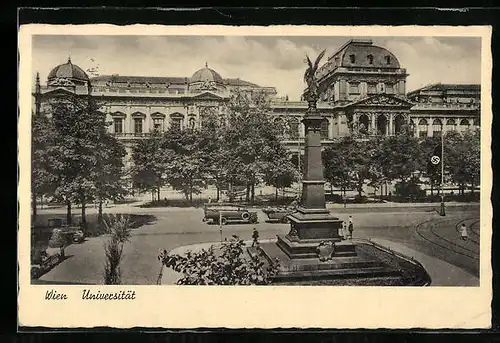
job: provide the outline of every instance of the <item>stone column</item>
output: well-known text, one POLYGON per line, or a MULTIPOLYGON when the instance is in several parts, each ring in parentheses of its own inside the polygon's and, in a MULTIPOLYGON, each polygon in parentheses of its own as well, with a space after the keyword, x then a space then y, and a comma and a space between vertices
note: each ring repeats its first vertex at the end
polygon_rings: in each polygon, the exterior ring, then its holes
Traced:
POLYGON ((125 120, 126 122, 125 129, 125 133, 133 133, 132 117, 131 108, 130 106, 127 106, 127 111, 125 120))
POLYGON ((301 206, 305 209, 320 209, 325 213, 326 207, 324 192, 324 184, 323 167, 321 163, 321 123, 323 118, 319 114, 315 113, 312 115, 306 115, 303 120, 306 133, 304 162, 305 166, 302 194, 302 202, 301 206))
POLYGON ((394 135, 394 131, 393 124, 394 117, 393 113, 390 113, 389 116, 389 124, 388 122, 389 128, 389 134, 387 135, 391 136, 394 135))
POLYGON ((352 124, 352 133, 355 133, 357 129, 359 126, 358 119, 359 121, 357 112, 356 111, 353 115, 352 124))
POLYGON ((433 133, 433 122, 434 118, 430 117, 428 120, 427 135, 428 137, 432 137, 433 133))
POLYGON ((376 133, 376 117, 375 113, 371 113, 370 115, 371 119, 371 125, 370 130, 375 133, 376 133))
POLYGON ((329 131, 328 129, 329 135, 328 139, 330 140, 333 139, 334 135, 333 129, 334 129, 333 121, 333 117, 332 120, 328 119, 329 127, 329 131))
POLYGON ((420 119, 416 117, 410 117, 410 120, 413 120, 414 126, 413 130, 414 128, 415 137, 419 137, 419 125, 418 123, 420 119))

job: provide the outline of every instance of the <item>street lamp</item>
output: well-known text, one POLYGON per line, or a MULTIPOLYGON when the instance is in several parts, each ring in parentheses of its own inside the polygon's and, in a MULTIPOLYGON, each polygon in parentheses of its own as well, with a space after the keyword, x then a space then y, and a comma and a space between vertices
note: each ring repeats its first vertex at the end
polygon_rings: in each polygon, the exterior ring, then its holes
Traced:
POLYGON ((441 199, 440 214, 441 216, 445 216, 444 193, 443 188, 444 190, 444 132, 444 128, 443 121, 441 121, 441 199))

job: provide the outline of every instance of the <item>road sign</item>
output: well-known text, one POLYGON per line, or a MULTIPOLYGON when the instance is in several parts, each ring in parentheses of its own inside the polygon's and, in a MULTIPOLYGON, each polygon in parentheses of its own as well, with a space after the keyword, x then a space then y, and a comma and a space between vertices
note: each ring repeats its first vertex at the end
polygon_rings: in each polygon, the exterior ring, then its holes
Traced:
POLYGON ((435 165, 439 164, 440 162, 440 158, 439 156, 435 156, 435 155, 431 157, 431 163, 435 165))

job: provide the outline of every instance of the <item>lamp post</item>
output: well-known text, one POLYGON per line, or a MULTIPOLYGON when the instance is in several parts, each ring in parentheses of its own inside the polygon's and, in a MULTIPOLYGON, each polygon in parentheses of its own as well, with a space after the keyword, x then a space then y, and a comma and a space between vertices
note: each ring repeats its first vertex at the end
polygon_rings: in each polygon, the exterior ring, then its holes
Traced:
POLYGON ((443 188, 444 190, 444 128, 443 121, 441 121, 441 199, 440 214, 441 216, 445 216, 444 193, 443 188))

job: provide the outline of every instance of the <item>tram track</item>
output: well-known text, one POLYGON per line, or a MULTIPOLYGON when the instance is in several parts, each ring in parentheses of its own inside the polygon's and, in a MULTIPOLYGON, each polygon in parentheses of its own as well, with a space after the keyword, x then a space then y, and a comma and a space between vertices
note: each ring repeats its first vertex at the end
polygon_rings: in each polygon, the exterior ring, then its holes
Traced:
MULTIPOLYGON (((446 222, 447 220, 443 220, 437 221, 433 220, 429 220, 423 222, 416 225, 414 230, 417 236, 418 236, 423 240, 433 245, 454 253, 460 255, 476 260, 479 260, 479 254, 475 251, 462 246, 458 245, 452 241, 440 235, 434 230, 434 225, 446 222), (430 233, 432 237, 425 236, 424 230, 430 233), (431 239, 434 236, 438 241, 431 239), (432 226, 429 225, 432 223, 432 226)), ((456 225, 456 227, 466 220, 476 219, 476 216, 471 218, 467 218, 460 221, 456 225)))

